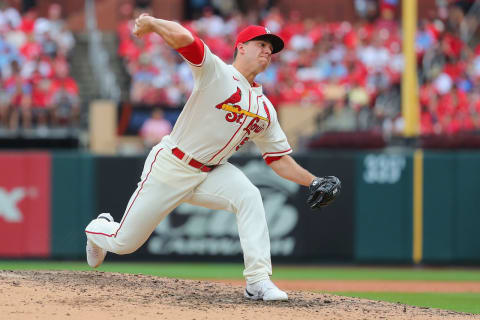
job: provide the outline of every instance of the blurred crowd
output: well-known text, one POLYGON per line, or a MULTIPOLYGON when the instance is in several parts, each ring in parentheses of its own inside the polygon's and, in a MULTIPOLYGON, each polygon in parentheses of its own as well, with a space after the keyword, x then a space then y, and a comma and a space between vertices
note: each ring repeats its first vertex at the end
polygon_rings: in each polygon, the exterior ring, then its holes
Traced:
POLYGON ((21 14, 14 7, 8 7, 0 1, 0 88, 0 130, 4 132, 33 131, 39 134, 47 134, 49 129, 59 127, 74 127, 78 125, 80 106, 78 87, 74 79, 70 76, 68 60, 68 56, 75 44, 74 38, 62 18, 62 10, 60 5, 54 4, 50 5, 47 17, 39 17, 34 9, 21 14))
MULTIPOLYGON (((321 110, 318 120, 320 129, 325 131, 340 130, 344 131, 373 130, 381 132, 386 136, 401 134, 404 124, 401 114, 400 87, 403 66, 399 4, 397 0, 354 0, 355 7, 360 18, 357 22, 343 21, 327 23, 319 19, 303 19, 297 11, 291 11, 285 16, 275 5, 243 15, 233 7, 227 12, 214 1, 203 7, 200 17, 182 23, 202 39, 214 53, 227 62, 232 62, 234 40, 238 31, 250 24, 261 24, 282 37, 286 44, 285 49, 273 58, 271 66, 257 78, 276 107, 315 105, 321 110)), ((469 8, 463 1, 446 1, 438 1, 437 11, 419 23, 416 41, 419 72, 422 134, 443 133, 453 134, 462 131, 471 131, 480 129, 480 46, 472 49, 460 36, 461 24, 468 19, 465 15, 469 8)), ((130 98, 134 104, 161 105, 166 108, 181 108, 193 88, 193 81, 187 64, 173 51, 163 44, 161 38, 153 34, 140 39, 131 36, 132 10, 128 5, 122 8, 124 19, 117 31, 120 43, 118 50, 132 79, 130 98)))
MULTIPOLYGON (((355 21, 324 22, 321 18, 305 19, 296 11, 282 12, 274 5, 275 1, 258 1, 262 7, 243 13, 239 10, 240 1, 195 0, 186 2, 191 20, 181 22, 205 42, 215 54, 228 63, 232 62, 235 38, 238 31, 250 24, 262 24, 285 40, 286 48, 279 54, 274 56, 270 67, 255 80, 263 84, 264 91, 277 108, 312 106, 319 108, 318 127, 320 131, 377 131, 387 137, 401 134, 404 124, 401 114, 401 75, 403 67, 399 0, 353 0, 358 17, 355 21)), ((45 132, 52 128, 78 127, 80 116, 80 102, 77 84, 70 74, 68 59, 75 42, 63 19, 61 5, 51 4, 46 15, 41 18, 33 8, 21 14, 16 9, 7 6, 0 0, 0 122, 0 132, 17 132, 21 130, 35 130, 45 132)), ((437 8, 419 22, 416 39, 422 134, 453 134, 465 131, 478 131, 480 127, 480 44, 467 36, 478 29, 480 16, 468 13, 473 1, 467 0, 437 0, 437 8)), ((131 35, 133 19, 138 13, 130 1, 120 7, 120 22, 117 29, 119 41, 118 54, 131 78, 130 103, 150 110, 138 119, 138 131, 149 142, 169 132, 193 88, 193 80, 189 67, 177 53, 167 47, 159 36, 152 34, 140 39, 131 35), (162 111, 149 112, 158 106, 162 111), (145 122, 153 114, 151 121, 145 122)), ((149 8, 141 7, 142 13, 149 8)))
POLYGON ((423 134, 440 133, 453 134, 464 131, 478 131, 480 127, 480 48, 478 40, 474 46, 470 46, 461 38, 462 30, 466 30, 470 27, 475 33, 480 17, 476 14, 465 16, 469 1, 458 1, 447 7, 440 8, 438 16, 431 20, 422 22, 417 33, 416 47, 420 65, 421 84, 419 93, 421 110, 421 128, 423 134))

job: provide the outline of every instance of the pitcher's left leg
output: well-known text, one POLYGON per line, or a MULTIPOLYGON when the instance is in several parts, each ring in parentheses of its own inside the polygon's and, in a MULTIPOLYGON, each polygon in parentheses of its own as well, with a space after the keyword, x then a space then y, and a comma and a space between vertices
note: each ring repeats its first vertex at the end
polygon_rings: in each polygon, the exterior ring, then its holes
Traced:
POLYGON ((245 268, 244 275, 248 283, 254 283, 268 279, 272 272, 270 252, 270 242, 266 218, 261 195, 259 191, 244 174, 244 173, 230 163, 227 163, 216 168, 208 174, 207 178, 196 188, 190 197, 186 198, 186 202, 217 210, 226 210, 235 213, 236 217, 239 235, 244 257, 245 268))

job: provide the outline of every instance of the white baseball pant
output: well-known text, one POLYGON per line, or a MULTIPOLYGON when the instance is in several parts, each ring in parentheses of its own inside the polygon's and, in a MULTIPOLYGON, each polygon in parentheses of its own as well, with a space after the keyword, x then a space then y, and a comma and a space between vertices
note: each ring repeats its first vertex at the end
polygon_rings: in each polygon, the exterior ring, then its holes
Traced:
POLYGON ((100 247, 116 254, 128 254, 137 250, 148 238, 157 226, 171 211, 184 202, 217 210, 225 210, 235 213, 236 217, 240 241, 244 256, 245 269, 243 274, 248 284, 268 279, 272 272, 270 254, 270 243, 267 224, 262 199, 259 191, 244 174, 243 172, 228 162, 217 167, 208 173, 192 167, 185 162, 190 157, 185 157, 181 160, 173 155, 167 139, 165 139, 153 148, 147 157, 138 187, 129 200, 126 210, 120 223, 99 219, 92 220, 85 230, 88 239, 100 247))

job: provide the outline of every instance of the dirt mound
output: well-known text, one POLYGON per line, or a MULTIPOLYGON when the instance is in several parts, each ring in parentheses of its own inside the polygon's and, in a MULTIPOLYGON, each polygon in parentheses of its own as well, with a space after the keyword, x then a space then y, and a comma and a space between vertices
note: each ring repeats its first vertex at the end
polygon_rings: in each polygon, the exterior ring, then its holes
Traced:
POLYGON ((480 319, 480 316, 428 308, 413 307, 397 304, 299 291, 287 291, 290 299, 285 302, 250 301, 243 298, 243 286, 230 285, 205 281, 184 280, 161 278, 150 276, 99 272, 47 271, 0 271, 0 314, 2 319, 80 319, 84 320, 111 319, 267 319, 437 319, 480 319))

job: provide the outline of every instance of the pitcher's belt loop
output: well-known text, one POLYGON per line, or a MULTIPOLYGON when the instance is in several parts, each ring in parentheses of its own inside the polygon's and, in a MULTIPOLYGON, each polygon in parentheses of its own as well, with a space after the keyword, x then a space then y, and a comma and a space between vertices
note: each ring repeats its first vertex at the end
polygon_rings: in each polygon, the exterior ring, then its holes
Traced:
MULTIPOLYGON (((188 164, 189 165, 195 168, 199 169, 203 172, 209 172, 215 168, 217 166, 208 166, 192 158, 187 162, 188 164)), ((185 153, 178 148, 177 147, 172 149, 172 154, 174 155, 181 160, 185 157, 185 153)))

